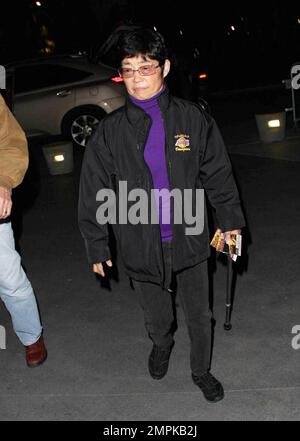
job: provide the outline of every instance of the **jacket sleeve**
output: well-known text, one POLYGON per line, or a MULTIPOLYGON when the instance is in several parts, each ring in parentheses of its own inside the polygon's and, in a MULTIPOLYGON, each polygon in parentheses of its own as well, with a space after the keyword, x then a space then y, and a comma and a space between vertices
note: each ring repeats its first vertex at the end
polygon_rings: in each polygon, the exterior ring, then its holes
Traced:
POLYGON ((111 181, 110 177, 113 169, 113 159, 105 139, 103 121, 101 121, 96 131, 87 145, 85 153, 81 172, 79 192, 78 218, 79 222, 79 228, 84 239, 89 263, 98 263, 103 262, 111 258, 109 246, 109 239, 108 224, 98 224, 96 217, 97 210, 100 205, 96 200, 96 195, 99 190, 111 187, 111 181))
POLYGON ((22 181, 28 167, 28 150, 27 141, 24 132, 6 105, 1 95, 0 96, 0 186, 10 189, 17 187, 22 181))
POLYGON ((229 157, 220 132, 213 118, 209 117, 205 128, 203 141, 204 149, 200 164, 200 177, 204 188, 207 194, 209 201, 215 210, 219 228, 223 231, 230 231, 235 229, 239 229, 245 226, 245 221, 241 206, 237 187, 232 173, 232 169, 229 157))

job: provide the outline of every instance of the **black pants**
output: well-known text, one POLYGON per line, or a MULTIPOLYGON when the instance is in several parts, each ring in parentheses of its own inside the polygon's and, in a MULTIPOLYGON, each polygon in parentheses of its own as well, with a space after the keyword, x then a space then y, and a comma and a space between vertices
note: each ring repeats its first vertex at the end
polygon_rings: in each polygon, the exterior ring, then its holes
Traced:
POLYGON ((208 370, 210 361, 211 347, 211 332, 212 334, 211 321, 212 315, 209 309, 209 294, 208 279, 207 260, 177 273, 173 273, 172 266, 172 242, 163 242, 163 253, 166 277, 165 278, 164 289, 158 284, 133 280, 133 285, 138 293, 141 305, 144 311, 145 321, 145 325, 151 339, 158 346, 163 347, 167 347, 173 344, 172 326, 174 319, 172 295, 168 290, 173 277, 176 277, 177 289, 181 305, 183 309, 191 343, 190 362, 192 372, 198 376, 208 370))

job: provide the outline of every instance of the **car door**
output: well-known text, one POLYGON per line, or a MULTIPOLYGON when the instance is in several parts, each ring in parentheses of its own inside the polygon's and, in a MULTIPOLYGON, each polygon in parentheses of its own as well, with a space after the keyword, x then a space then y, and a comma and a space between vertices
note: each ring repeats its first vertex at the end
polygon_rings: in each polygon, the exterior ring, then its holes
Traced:
POLYGON ((14 113, 27 135, 32 135, 45 133, 54 134, 59 134, 61 130, 61 122, 64 115, 75 106, 75 90, 71 87, 72 83, 77 82, 90 75, 89 73, 57 64, 49 63, 38 63, 27 65, 19 66, 15 68, 15 84, 14 113))

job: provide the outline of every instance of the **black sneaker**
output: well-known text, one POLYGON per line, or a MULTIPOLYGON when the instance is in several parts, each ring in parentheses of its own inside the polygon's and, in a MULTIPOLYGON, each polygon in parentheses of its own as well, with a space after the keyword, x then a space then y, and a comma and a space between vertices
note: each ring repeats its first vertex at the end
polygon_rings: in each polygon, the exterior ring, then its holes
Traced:
POLYGON ((148 366, 150 375, 155 379, 159 379, 163 378, 166 374, 168 370, 169 360, 170 356, 174 343, 170 347, 166 348, 162 348, 154 344, 151 352, 149 357, 148 366))
POLYGON ((200 376, 197 376, 193 374, 192 375, 193 382, 201 389, 207 401, 213 402, 217 402, 223 399, 224 397, 224 391, 222 385, 210 372, 207 372, 200 376))

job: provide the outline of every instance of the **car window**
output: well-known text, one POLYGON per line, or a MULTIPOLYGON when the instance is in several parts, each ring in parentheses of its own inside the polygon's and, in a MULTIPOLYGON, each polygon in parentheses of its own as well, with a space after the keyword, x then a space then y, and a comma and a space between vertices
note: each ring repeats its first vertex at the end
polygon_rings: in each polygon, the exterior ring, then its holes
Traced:
POLYGON ((58 65, 48 64, 39 64, 35 65, 25 66, 16 68, 15 77, 15 93, 19 93, 31 91, 58 85, 80 81, 92 75, 92 73, 76 69, 58 65))

